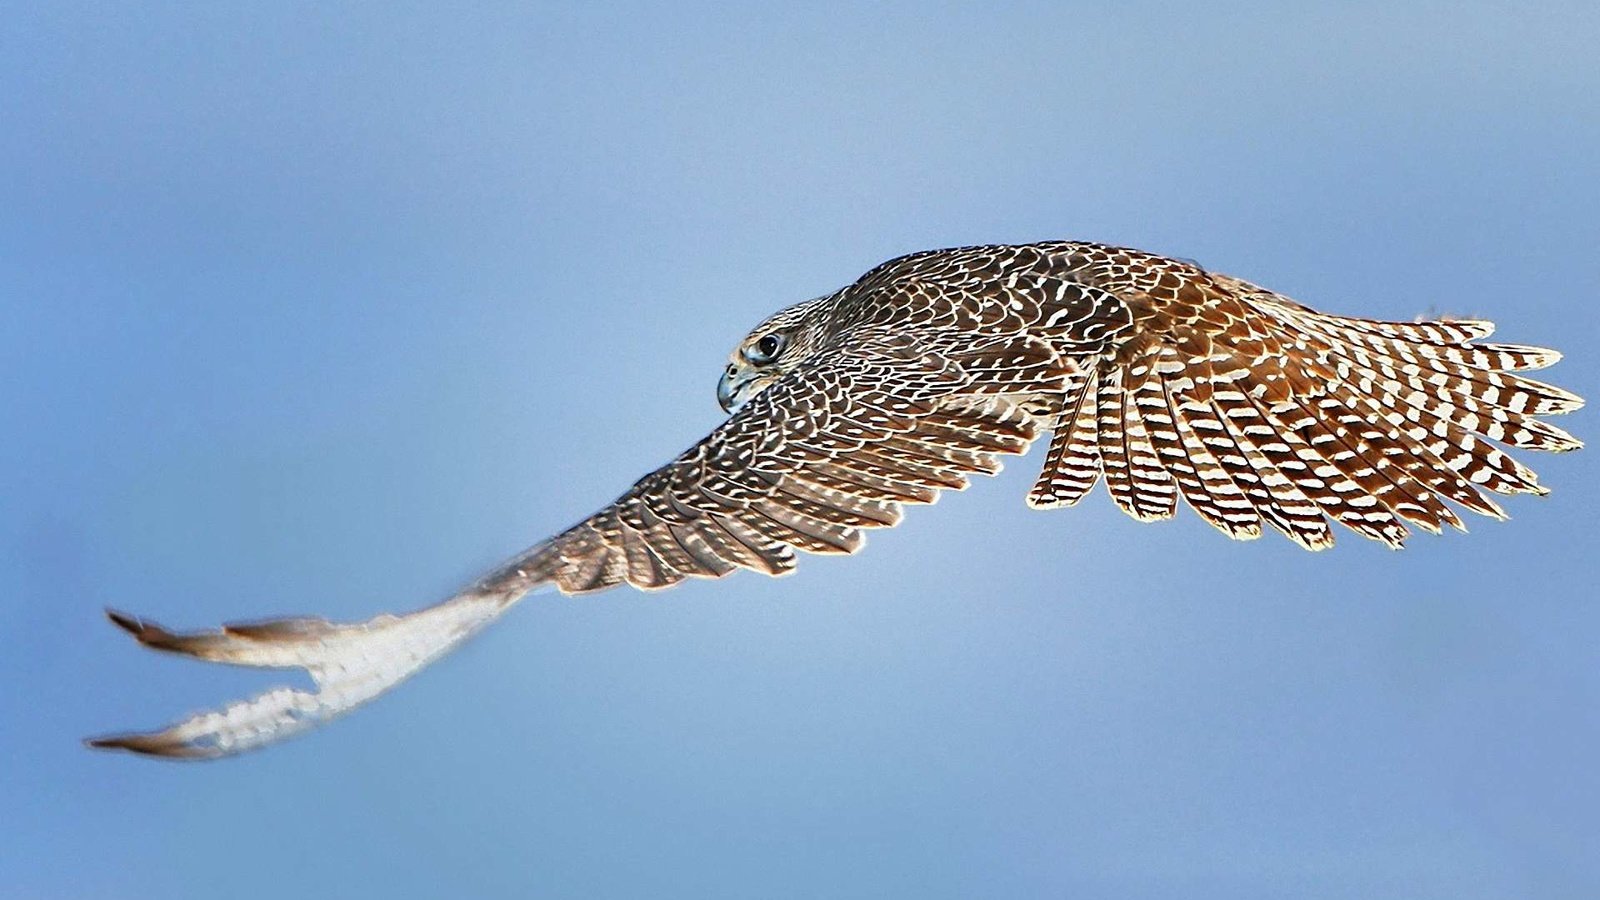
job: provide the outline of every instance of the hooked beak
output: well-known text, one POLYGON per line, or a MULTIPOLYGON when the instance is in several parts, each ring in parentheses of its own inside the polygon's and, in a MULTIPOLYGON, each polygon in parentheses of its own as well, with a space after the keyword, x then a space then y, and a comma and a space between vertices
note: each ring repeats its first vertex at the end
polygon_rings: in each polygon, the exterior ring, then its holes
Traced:
POLYGON ((724 412, 732 414, 744 404, 743 389, 757 376, 754 371, 737 369, 731 366, 724 370, 717 387, 717 399, 724 412))

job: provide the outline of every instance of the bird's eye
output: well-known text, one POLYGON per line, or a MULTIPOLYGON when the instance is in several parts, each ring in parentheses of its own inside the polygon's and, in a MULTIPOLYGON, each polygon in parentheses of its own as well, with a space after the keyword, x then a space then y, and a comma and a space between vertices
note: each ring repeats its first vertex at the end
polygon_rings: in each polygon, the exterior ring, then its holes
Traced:
POLYGON ((746 356, 751 363, 761 365, 772 362, 784 348, 784 339, 776 333, 769 333, 761 338, 747 350, 746 356))

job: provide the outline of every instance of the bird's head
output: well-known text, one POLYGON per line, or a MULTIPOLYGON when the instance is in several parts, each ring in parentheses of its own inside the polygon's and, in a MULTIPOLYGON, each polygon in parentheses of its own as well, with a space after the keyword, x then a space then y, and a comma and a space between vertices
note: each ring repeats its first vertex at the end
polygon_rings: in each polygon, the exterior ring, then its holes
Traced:
POLYGON ((821 342, 822 316, 808 315, 823 298, 819 297, 784 309, 760 323, 734 349, 718 383, 717 398, 723 410, 730 413, 736 411, 772 384, 796 368, 817 350, 821 342))

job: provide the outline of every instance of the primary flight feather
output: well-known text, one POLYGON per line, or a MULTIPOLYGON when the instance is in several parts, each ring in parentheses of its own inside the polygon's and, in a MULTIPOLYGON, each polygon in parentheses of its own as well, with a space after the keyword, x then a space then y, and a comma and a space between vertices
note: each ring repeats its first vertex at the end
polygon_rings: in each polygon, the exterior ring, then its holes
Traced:
POLYGON ((1558 361, 1554 350, 1483 342, 1493 325, 1477 320, 1390 322, 1327 315, 1248 282, 1140 251, 1077 241, 925 251, 885 262, 837 293, 785 308, 759 325, 733 350, 717 392, 729 418, 693 447, 578 524, 519 555, 447 601, 416 612, 349 625, 299 617, 182 634, 115 611, 110 618, 149 647, 235 665, 307 669, 318 690, 280 688, 154 732, 95 738, 90 745, 184 759, 225 756, 285 739, 373 698, 451 649, 536 588, 588 594, 625 584, 649 590, 746 569, 782 576, 796 566, 796 551, 851 554, 863 544, 864 530, 898 524, 905 504, 928 503, 1050 434, 1044 465, 1027 499, 1036 508, 1073 505, 1102 478, 1115 504, 1140 521, 1171 517, 1179 499, 1229 537, 1251 540, 1270 527, 1312 551, 1333 544, 1332 522, 1397 548, 1413 526, 1432 532, 1463 525, 1455 507, 1503 518, 1491 494, 1546 493, 1534 474, 1500 447, 1568 451, 1582 443, 1538 417, 1579 409, 1581 397, 1520 374, 1558 361))

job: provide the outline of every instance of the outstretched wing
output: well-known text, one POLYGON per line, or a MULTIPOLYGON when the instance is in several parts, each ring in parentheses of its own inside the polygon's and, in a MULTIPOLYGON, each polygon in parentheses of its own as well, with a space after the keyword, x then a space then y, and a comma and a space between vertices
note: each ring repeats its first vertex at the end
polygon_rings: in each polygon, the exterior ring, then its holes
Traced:
MULTIPOLYGON (((1395 548, 1407 537, 1407 522, 1430 532, 1464 525, 1446 500, 1479 514, 1504 517, 1488 494, 1545 493, 1532 472, 1496 445, 1563 452, 1582 446, 1570 434, 1535 417, 1577 410, 1584 402, 1574 394, 1516 373, 1554 364, 1561 354, 1532 346, 1474 343, 1493 332, 1484 321, 1388 322, 1326 315, 1256 285, 1169 259, 1117 248, 1073 243, 1054 253, 1054 268, 1069 275, 1077 291, 1125 312, 1108 318, 1122 324, 1099 352, 1081 360, 1088 375, 1081 388, 1065 396, 1042 473, 1029 496, 1030 505, 1048 507, 1074 504, 1102 477, 1118 506, 1141 521, 1171 517, 1180 496, 1205 520, 1236 539, 1257 538, 1264 522, 1310 550, 1332 545, 1330 519, 1395 548)), ((1062 337, 1079 333, 1070 323, 1062 337)))
POLYGON ((997 455, 1023 453, 1036 434, 1031 419, 1001 395, 1017 388, 1059 390, 1070 372, 1043 341, 1011 340, 1006 372, 984 367, 995 347, 992 341, 957 352, 936 352, 911 335, 868 334, 819 355, 757 396, 708 437, 673 462, 642 479, 614 503, 525 556, 516 567, 536 582, 550 581, 568 594, 603 590, 623 582, 645 589, 666 588, 688 577, 718 577, 741 567, 780 576, 795 567, 795 550, 848 554, 861 547, 864 529, 896 525, 904 503, 931 503, 939 490, 965 488, 969 474, 992 474, 1001 468, 997 455))
POLYGON ((998 472, 1000 455, 1024 453, 1036 434, 1033 419, 1004 396, 1019 391, 1061 390, 1073 371, 1046 343, 1024 336, 991 338, 960 350, 939 352, 910 335, 865 330, 818 354, 758 395, 698 444, 580 524, 536 546, 448 601, 405 616, 384 615, 365 623, 338 625, 318 619, 289 619, 182 635, 118 612, 111 619, 151 648, 237 665, 305 668, 317 686, 316 693, 283 687, 214 712, 200 713, 163 731, 96 738, 90 745, 167 757, 208 758, 230 755, 284 739, 334 718, 384 692, 471 636, 527 593, 546 584, 569 594, 602 590, 625 583, 647 589, 664 588, 689 577, 719 577, 741 567, 779 576, 795 568, 795 550, 846 554, 861 547, 863 529, 897 524, 903 504, 932 502, 940 490, 964 488, 968 475, 998 472))
POLYGON ((1578 409, 1580 397, 1515 373, 1552 364, 1560 355, 1540 348, 1478 343, 1492 328, 1479 321, 1397 323, 1327 316, 1255 285, 1159 256, 1093 244, 1058 242, 1018 247, 979 247, 915 254, 882 265, 830 301, 834 340, 760 394, 699 443, 591 517, 521 555, 448 601, 412 614, 347 625, 297 618, 183 635, 120 613, 111 618, 152 648, 239 665, 305 668, 319 690, 279 689, 157 732, 99 739, 92 744, 161 756, 214 758, 271 743, 330 719, 378 695, 471 636, 529 591, 547 585, 568 593, 596 592, 625 583, 648 590, 745 568, 777 575, 793 570, 797 550, 847 554, 861 547, 863 530, 896 524, 904 507, 998 470, 1000 456, 1024 452, 1043 423, 1055 433, 1029 503, 1041 507, 1075 504, 1102 476, 1116 504, 1142 521, 1171 517, 1180 496, 1207 521, 1234 538, 1257 538, 1268 524, 1310 550, 1332 544, 1330 520, 1397 547, 1413 525, 1432 531, 1463 524, 1447 501, 1491 517, 1503 515, 1486 493, 1544 493, 1533 473, 1497 446, 1565 451, 1581 444, 1536 417, 1578 409))

